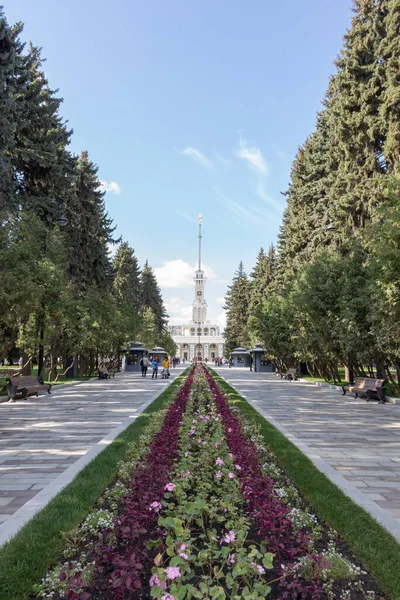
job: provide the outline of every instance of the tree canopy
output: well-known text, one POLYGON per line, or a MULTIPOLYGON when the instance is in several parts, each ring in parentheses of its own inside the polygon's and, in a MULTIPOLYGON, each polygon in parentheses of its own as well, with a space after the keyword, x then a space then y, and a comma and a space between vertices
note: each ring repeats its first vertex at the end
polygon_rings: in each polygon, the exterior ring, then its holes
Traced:
POLYGON ((269 357, 282 369, 304 361, 311 372, 331 381, 340 381, 339 367, 347 366, 348 374, 386 377, 393 391, 400 390, 400 342, 398 331, 400 296, 400 110, 400 5, 398 0, 354 0, 352 25, 343 38, 343 43, 313 131, 299 148, 292 165, 289 188, 286 193, 287 202, 277 243, 277 254, 269 257, 270 267, 266 278, 267 255, 261 250, 251 274, 251 285, 240 301, 235 296, 237 273, 227 295, 227 344, 244 340, 261 341, 269 357), (246 328, 236 305, 244 312, 246 293, 250 309, 246 328))
POLYGON ((97 167, 85 151, 76 156, 68 149, 73 132, 61 114, 62 98, 50 86, 43 69, 44 60, 38 47, 23 44, 20 39, 23 24, 9 25, 4 12, 0 9, 0 337, 0 359, 18 359, 20 355, 35 364, 44 355, 46 375, 55 376, 57 364, 64 368, 70 357, 78 357, 81 372, 92 370, 98 361, 116 359, 125 343, 143 333, 150 336, 152 328, 149 310, 153 311, 154 333, 152 344, 165 342, 174 351, 173 343, 165 328, 167 317, 161 294, 151 267, 147 262, 141 272, 136 255, 128 243, 114 238, 115 226, 107 213, 97 167), (111 247, 117 247, 114 260, 110 253, 111 247))

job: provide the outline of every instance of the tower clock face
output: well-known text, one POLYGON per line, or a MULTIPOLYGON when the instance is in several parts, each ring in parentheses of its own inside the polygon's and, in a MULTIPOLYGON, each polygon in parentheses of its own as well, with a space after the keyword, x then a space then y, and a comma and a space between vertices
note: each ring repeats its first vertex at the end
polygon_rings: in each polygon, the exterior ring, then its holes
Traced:
POLYGON ((199 290, 197 293, 198 296, 201 296, 202 294, 203 293, 199 290))

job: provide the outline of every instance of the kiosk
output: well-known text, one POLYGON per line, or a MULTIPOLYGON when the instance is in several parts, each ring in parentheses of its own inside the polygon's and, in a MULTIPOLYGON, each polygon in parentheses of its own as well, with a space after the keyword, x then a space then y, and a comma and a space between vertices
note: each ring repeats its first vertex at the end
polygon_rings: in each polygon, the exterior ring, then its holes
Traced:
POLYGON ((237 347, 231 354, 231 356, 233 360, 233 366, 236 367, 250 367, 251 362, 250 355, 249 351, 248 351, 243 347, 237 347))
POLYGON ((250 350, 250 355, 252 359, 250 366, 250 370, 254 370, 254 372, 275 372, 275 365, 269 360, 267 358, 264 353, 264 349, 261 344, 256 344, 254 348, 250 350))
POLYGON ((143 347, 143 343, 137 342, 130 342, 126 351, 125 364, 125 372, 137 372, 141 370, 140 362, 142 358, 148 354, 148 349, 143 347))

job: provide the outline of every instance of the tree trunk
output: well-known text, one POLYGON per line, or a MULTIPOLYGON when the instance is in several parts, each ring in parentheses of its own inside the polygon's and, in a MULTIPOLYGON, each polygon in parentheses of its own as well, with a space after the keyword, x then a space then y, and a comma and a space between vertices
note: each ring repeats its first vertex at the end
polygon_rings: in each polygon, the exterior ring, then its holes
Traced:
POLYGON ((27 353, 23 351, 22 353, 23 365, 21 372, 22 376, 27 376, 31 375, 31 370, 32 360, 28 355, 27 353))
POLYGON ((353 383, 354 379, 354 375, 353 371, 349 366, 345 365, 345 381, 350 382, 348 383, 353 383))
POLYGON ((380 379, 384 379, 386 378, 385 365, 383 360, 381 359, 380 359, 376 361, 376 370, 377 378, 380 379))
POLYGON ((50 364, 49 381, 53 381, 57 376, 57 354, 54 347, 52 347, 50 355, 50 364))

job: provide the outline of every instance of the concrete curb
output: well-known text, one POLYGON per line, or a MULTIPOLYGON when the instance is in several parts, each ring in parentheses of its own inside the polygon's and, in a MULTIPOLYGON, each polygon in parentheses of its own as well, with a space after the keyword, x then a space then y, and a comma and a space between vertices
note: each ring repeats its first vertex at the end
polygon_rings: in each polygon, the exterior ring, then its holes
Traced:
MULTIPOLYGON (((386 514, 385 510, 369 499, 339 473, 311 448, 299 439, 283 426, 273 417, 258 406, 256 402, 249 398, 239 388, 234 386, 224 376, 220 375, 223 380, 229 385, 235 389, 244 398, 270 423, 277 429, 305 455, 309 458, 319 471, 326 475, 329 480, 333 483, 356 504, 364 509, 400 543, 400 524, 394 519, 386 514)), ((329 386, 335 388, 339 386, 329 386)))
POLYGON ((148 400, 138 407, 136 414, 129 417, 93 446, 86 454, 81 457, 48 485, 40 491, 30 500, 20 508, 5 521, 0 528, 0 547, 16 535, 25 524, 36 514, 42 509, 64 488, 74 479, 79 472, 97 456, 124 430, 160 395, 164 392, 175 379, 169 379, 166 386, 155 394, 148 400))

